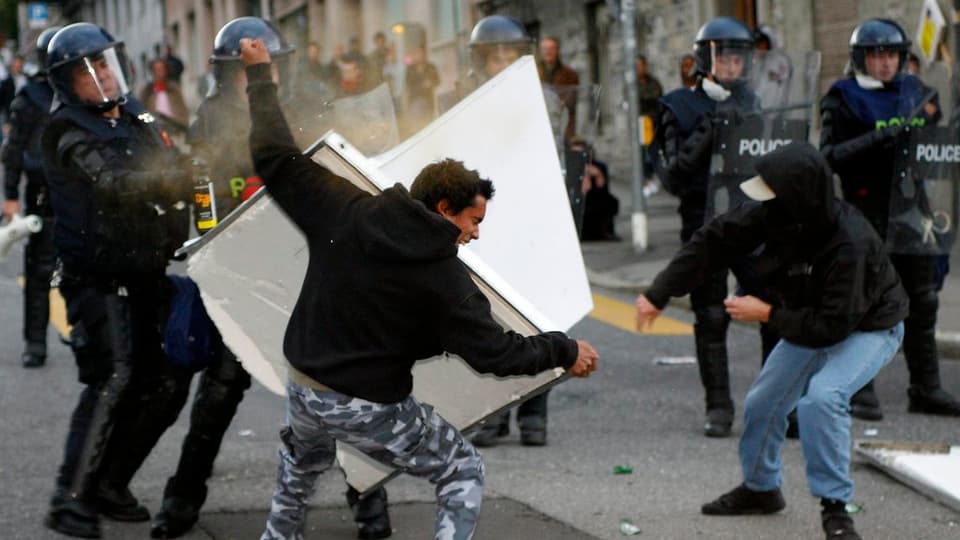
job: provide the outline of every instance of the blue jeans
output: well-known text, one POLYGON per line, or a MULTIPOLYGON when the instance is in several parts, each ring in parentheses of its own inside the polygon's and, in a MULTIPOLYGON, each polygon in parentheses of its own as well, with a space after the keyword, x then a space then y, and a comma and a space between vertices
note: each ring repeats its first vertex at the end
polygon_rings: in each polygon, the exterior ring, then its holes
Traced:
POLYGON ((782 483, 780 452, 785 436, 788 413, 796 407, 809 487, 813 496, 849 502, 853 496, 853 483, 849 476, 850 452, 850 426, 849 403, 851 396, 873 378, 895 355, 903 336, 903 322, 890 329, 868 332, 855 332, 840 343, 822 348, 804 347, 782 340, 777 344, 748 393, 745 401, 744 428, 739 447, 744 483, 749 489, 764 491, 779 488, 782 483))

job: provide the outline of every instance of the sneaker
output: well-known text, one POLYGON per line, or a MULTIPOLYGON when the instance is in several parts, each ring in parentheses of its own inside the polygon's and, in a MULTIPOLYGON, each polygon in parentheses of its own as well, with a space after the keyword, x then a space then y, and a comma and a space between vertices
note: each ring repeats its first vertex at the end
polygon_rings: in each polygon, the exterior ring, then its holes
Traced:
POLYGON ((347 501, 354 515, 354 520, 357 526, 357 537, 363 540, 388 538, 393 534, 389 516, 386 491, 383 487, 361 499, 359 493, 350 486, 347 492, 347 501))
POLYGON ((703 505, 701 510, 704 515, 737 515, 760 514, 771 514, 782 510, 785 506, 785 502, 779 488, 767 491, 755 491, 748 488, 744 485, 740 485, 729 492, 722 495, 717 499, 703 505))
POLYGON ((826 540, 861 540, 861 536, 855 531, 853 520, 846 511, 842 507, 838 509, 823 510, 821 514, 823 528, 826 535, 826 540))
POLYGON ((949 416, 960 416, 960 403, 952 396, 941 388, 937 388, 929 390, 919 386, 911 386, 908 390, 909 403, 908 412, 914 413, 949 416))
POLYGON ((726 408, 707 409, 704 431, 705 436, 713 438, 725 438, 730 436, 734 415, 734 411, 726 408))
POLYGON ((853 395, 850 402, 850 415, 861 420, 874 421, 879 421, 883 419, 883 414, 880 407, 879 401, 873 388, 872 384, 868 384, 853 395))

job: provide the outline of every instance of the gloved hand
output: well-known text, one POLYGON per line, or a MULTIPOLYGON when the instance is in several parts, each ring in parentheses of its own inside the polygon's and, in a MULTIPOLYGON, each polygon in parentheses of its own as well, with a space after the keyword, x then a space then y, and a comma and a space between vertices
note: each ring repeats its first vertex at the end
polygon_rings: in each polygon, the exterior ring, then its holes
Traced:
POLYGON ((696 168, 697 165, 708 159, 712 151, 713 145, 713 118, 707 115, 702 118, 700 122, 691 134, 682 144, 679 150, 679 158, 689 167, 696 168))

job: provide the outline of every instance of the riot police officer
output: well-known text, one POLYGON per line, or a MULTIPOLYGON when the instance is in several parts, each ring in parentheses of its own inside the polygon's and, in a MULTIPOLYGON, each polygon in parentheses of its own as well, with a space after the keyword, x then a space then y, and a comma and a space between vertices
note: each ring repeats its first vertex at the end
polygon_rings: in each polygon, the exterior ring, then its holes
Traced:
MULTIPOLYGON (((142 413, 141 400, 167 394, 170 387, 162 382, 170 365, 162 351, 159 330, 164 321, 171 291, 165 273, 168 261, 187 236, 189 221, 186 202, 191 193, 189 164, 155 126, 153 117, 129 94, 124 44, 93 23, 74 23, 55 33, 47 49, 47 73, 54 92, 54 113, 42 137, 44 168, 55 218, 54 239, 61 261, 55 277, 67 303, 68 320, 72 326, 71 343, 79 370, 79 380, 86 385, 71 418, 64 457, 45 524, 67 535, 99 538, 99 513, 121 520, 142 522, 150 516, 123 484, 119 487, 104 481, 103 467, 117 458, 142 451, 142 445, 131 439, 131 425, 142 413)), ((171 425, 177 416, 151 416, 153 422, 171 425)))
MULTIPOLYGON (((669 192, 680 198, 679 212, 682 219, 681 240, 685 244, 703 224, 707 210, 707 198, 713 140, 714 123, 724 116, 758 109, 757 98, 748 85, 754 42, 753 32, 741 21, 727 17, 719 17, 708 22, 700 28, 696 36, 694 49, 699 79, 693 91, 683 88, 672 91, 661 99, 661 111, 656 123, 654 146, 656 168, 662 183, 669 192)), ((726 437, 730 435, 734 414, 734 405, 730 391, 726 337, 729 320, 723 302, 727 294, 727 274, 725 270, 711 275, 690 293, 690 297, 696 320, 694 331, 700 375, 706 394, 706 411, 705 434, 711 437, 726 437)))
MULTIPOLYGON (((294 95, 290 86, 293 48, 270 22, 258 17, 240 17, 225 24, 216 35, 211 62, 216 83, 198 108, 196 121, 190 127, 187 140, 194 155, 207 163, 214 186, 217 213, 222 218, 258 189, 261 183, 255 173, 249 148, 250 116, 248 110, 244 67, 240 59, 240 38, 258 38, 263 40, 273 59, 274 78, 280 83, 281 97, 288 101, 294 95)), ((206 482, 210 475, 224 435, 251 383, 250 377, 232 352, 215 338, 216 350, 212 362, 203 370, 191 412, 189 430, 184 440, 177 468, 166 484, 161 511, 155 516, 151 529, 153 538, 174 538, 185 534, 196 522, 207 495, 206 482)), ((387 507, 386 492, 383 488, 363 499, 353 487, 348 487, 347 500, 354 512, 359 538, 387 538, 392 532, 387 507)), ((217 224, 212 220, 195 222, 201 235, 217 224)), ((189 389, 190 379, 183 382, 185 392, 189 389)), ((172 413, 179 413, 182 401, 172 413)))
MULTIPOLYGON (((535 51, 535 42, 519 20, 503 15, 491 15, 480 20, 472 30, 469 44, 470 68, 463 88, 468 93, 474 90, 524 55, 532 55, 535 51)), ((517 408, 517 422, 519 426, 522 444, 530 446, 542 446, 546 444, 548 391, 527 400, 517 408)), ((510 413, 508 411, 488 420, 470 440, 477 447, 494 447, 500 438, 509 434, 510 413)), ((554 130, 562 142, 563 124, 557 123, 554 130)), ((554 94, 554 101, 558 107, 563 105, 554 94)))
POLYGON ((46 79, 45 67, 47 45, 60 27, 51 27, 40 33, 36 43, 36 55, 40 70, 15 97, 10 106, 9 122, 11 127, 2 155, 4 167, 5 199, 3 213, 8 219, 20 211, 20 176, 25 171, 27 179, 22 208, 26 214, 40 216, 44 222, 43 228, 30 237, 25 252, 24 321, 23 332, 25 343, 22 364, 24 368, 36 368, 44 365, 46 358, 46 337, 49 318, 49 284, 56 257, 53 239, 53 212, 50 205, 46 179, 43 173, 40 141, 41 135, 49 120, 49 113, 53 92, 46 79))
MULTIPOLYGON (((887 242, 887 247, 910 300, 910 313, 905 322, 904 353, 910 375, 909 395, 909 412, 960 416, 960 403, 941 388, 935 330, 938 302, 935 255, 917 254, 914 247, 892 240, 890 211, 892 199, 898 196, 893 184, 894 161, 897 147, 904 144, 910 131, 934 124, 940 116, 935 97, 931 100, 919 79, 904 72, 910 43, 905 32, 896 22, 885 19, 869 19, 853 30, 849 44, 851 72, 848 77, 835 82, 821 101, 822 126, 821 149, 833 169, 840 177, 844 199, 858 207, 887 242)), ((863 419, 880 420, 882 412, 871 382, 851 399, 852 414, 863 419)))

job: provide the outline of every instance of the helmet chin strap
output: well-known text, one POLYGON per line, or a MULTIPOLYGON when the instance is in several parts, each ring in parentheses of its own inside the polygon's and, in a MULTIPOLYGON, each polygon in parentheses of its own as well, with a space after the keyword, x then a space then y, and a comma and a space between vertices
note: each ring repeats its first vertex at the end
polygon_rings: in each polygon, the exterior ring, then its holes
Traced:
POLYGON ((708 96, 715 101, 722 102, 729 98, 731 96, 731 92, 719 84, 715 82, 709 77, 704 77, 702 80, 702 85, 703 89, 708 96))

